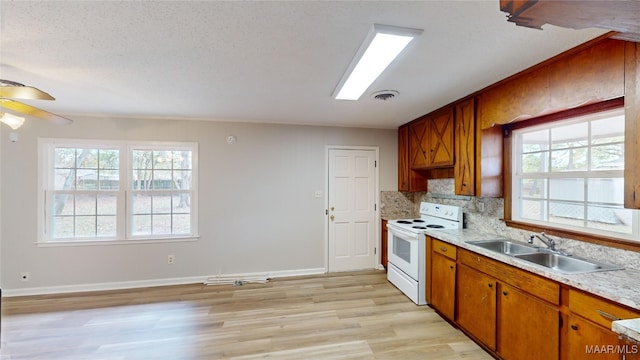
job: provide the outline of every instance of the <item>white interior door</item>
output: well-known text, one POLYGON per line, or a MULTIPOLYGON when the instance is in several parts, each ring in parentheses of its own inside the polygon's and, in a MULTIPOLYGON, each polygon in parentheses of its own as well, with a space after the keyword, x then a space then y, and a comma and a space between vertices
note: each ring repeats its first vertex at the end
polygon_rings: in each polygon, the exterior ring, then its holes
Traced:
POLYGON ((333 272, 375 268, 377 263, 376 247, 377 243, 376 171, 377 162, 375 150, 357 150, 329 149, 328 170, 328 213, 329 217, 328 226, 328 271, 333 272))

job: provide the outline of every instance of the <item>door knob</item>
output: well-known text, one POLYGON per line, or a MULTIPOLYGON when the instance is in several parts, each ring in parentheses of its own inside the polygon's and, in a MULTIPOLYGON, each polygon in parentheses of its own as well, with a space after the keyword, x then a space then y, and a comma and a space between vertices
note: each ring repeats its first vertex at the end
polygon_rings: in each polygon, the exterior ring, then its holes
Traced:
POLYGON ((329 209, 332 211, 334 211, 335 208, 333 206, 329 209))
POLYGON ((331 215, 330 218, 331 221, 333 221, 335 217, 333 216, 335 215, 331 215))

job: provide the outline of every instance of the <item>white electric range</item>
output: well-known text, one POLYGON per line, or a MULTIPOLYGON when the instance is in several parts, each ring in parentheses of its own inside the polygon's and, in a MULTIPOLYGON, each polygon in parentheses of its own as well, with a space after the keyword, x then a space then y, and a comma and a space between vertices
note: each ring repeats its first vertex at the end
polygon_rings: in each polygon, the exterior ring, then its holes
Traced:
POLYGON ((426 305, 425 289, 426 281, 426 244, 425 229, 463 229, 463 212, 461 207, 422 202, 420 206, 420 218, 410 219, 390 220, 387 225, 388 233, 388 260, 387 279, 418 305, 426 305))

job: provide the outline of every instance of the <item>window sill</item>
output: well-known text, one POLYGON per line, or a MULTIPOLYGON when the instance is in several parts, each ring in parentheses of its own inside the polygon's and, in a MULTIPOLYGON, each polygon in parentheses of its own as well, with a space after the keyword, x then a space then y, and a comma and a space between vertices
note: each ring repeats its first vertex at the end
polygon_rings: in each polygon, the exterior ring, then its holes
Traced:
POLYGON ((54 241, 39 241, 35 243, 39 247, 54 247, 77 246, 98 246, 127 245, 150 244, 166 243, 189 242, 193 242, 199 240, 199 235, 194 235, 194 236, 175 238, 147 238, 149 239, 140 238, 125 240, 76 240, 54 241))
POLYGON ((505 219, 506 226, 534 232, 539 232, 543 231, 547 234, 565 238, 579 240, 599 245, 640 252, 640 243, 622 239, 590 233, 589 234, 568 229, 564 229, 559 227, 548 226, 505 219))

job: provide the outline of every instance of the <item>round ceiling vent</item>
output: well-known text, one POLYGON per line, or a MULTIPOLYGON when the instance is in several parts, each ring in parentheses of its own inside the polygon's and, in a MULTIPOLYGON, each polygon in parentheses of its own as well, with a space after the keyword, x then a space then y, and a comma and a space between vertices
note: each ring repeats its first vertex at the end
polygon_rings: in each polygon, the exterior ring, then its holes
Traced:
POLYGON ((399 96, 399 92, 394 90, 383 90, 381 91, 373 92, 372 97, 377 100, 387 101, 399 96))

